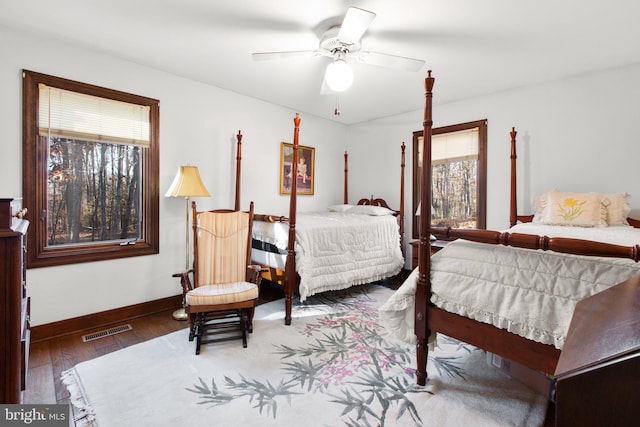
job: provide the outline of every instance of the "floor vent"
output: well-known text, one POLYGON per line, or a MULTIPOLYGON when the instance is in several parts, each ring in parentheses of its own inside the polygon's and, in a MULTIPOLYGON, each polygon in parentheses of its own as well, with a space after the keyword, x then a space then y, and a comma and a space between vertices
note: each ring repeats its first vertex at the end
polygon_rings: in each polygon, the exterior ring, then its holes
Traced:
POLYGON ((86 335, 82 336, 83 342, 87 342, 102 338, 107 336, 114 335, 119 333, 128 331, 134 329, 128 324, 115 327, 105 330, 86 335))

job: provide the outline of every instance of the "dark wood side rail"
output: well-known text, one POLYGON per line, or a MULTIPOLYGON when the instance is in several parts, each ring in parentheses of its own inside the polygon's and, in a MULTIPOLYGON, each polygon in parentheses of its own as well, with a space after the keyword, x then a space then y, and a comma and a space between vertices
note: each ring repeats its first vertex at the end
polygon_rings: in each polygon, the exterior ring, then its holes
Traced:
POLYGON ((449 239, 458 238, 482 243, 497 244, 514 247, 550 251, 578 255, 623 258, 629 258, 636 262, 640 261, 640 245, 624 246, 579 239, 556 237, 552 237, 528 234, 503 232, 489 230, 438 228, 431 228, 430 233, 449 239))
POLYGON ((456 314, 450 313, 438 308, 431 307, 428 312, 428 324, 430 328, 446 335, 454 336, 460 340, 493 353, 499 353, 503 357, 510 360, 518 360, 521 364, 540 371, 550 373, 554 373, 560 354, 560 350, 551 345, 538 344, 532 352, 531 347, 531 341, 516 334, 508 334, 494 326, 486 323, 482 323, 456 314))
POLYGON ((265 214, 254 214, 254 221, 261 221, 273 223, 278 222, 288 222, 289 220, 290 219, 284 216, 277 216, 265 214))

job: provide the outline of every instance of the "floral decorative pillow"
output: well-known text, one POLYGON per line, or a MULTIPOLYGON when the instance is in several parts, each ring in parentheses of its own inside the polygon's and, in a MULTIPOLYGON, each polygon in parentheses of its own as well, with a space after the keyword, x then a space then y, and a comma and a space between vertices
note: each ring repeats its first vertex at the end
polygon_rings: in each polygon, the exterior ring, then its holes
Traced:
POLYGON ((553 225, 577 226, 586 227, 596 227, 607 226, 607 210, 606 208, 609 203, 608 199, 597 193, 570 193, 554 191, 546 193, 546 200, 542 201, 543 207, 540 217, 540 221, 544 224, 553 225))

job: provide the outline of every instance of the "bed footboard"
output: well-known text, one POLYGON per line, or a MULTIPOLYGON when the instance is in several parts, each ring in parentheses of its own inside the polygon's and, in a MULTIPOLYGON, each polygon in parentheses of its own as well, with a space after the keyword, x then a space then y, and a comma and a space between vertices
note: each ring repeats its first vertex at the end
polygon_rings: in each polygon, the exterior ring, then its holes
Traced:
POLYGON ((561 237, 552 237, 529 234, 503 232, 488 230, 466 229, 436 228, 431 228, 430 232, 437 236, 441 236, 448 239, 459 238, 482 243, 495 244, 528 249, 550 251, 568 254, 620 258, 628 258, 636 262, 640 261, 640 245, 630 246, 624 246, 586 240, 561 237))

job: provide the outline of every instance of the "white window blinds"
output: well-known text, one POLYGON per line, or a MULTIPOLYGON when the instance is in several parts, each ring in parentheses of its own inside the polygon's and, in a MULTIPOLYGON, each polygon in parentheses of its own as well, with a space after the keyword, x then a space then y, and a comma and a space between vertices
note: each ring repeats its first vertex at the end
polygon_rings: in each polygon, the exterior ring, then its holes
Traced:
POLYGON ((108 143, 149 147, 150 141, 150 127, 149 106, 128 103, 79 93, 39 84, 39 123, 38 130, 40 135, 60 137, 108 143))
POLYGON ((472 158, 477 158, 478 154, 478 148, 479 128, 465 130, 437 135, 432 136, 432 162, 436 162, 442 160, 451 161, 472 158))
MULTIPOLYGON (((437 164, 447 162, 477 158, 479 153, 479 127, 465 130, 436 135, 432 135, 432 164, 437 164)), ((418 166, 422 168, 422 151, 424 143, 423 136, 419 137, 418 151, 418 166)))

